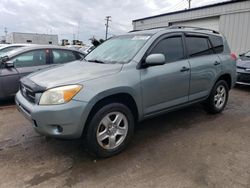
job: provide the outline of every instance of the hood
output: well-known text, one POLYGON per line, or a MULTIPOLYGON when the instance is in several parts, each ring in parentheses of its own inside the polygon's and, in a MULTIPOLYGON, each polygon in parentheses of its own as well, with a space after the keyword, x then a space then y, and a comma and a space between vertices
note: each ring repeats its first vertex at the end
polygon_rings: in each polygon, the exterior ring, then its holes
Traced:
POLYGON ((238 67, 246 68, 249 69, 250 67, 250 59, 238 59, 237 64, 238 67))
POLYGON ((113 74, 118 72, 121 70, 122 66, 121 64, 105 64, 91 63, 84 61, 74 61, 76 62, 69 63, 59 66, 33 73, 25 77, 40 86, 47 88, 55 87, 57 86, 70 84, 74 84, 85 81, 113 74))

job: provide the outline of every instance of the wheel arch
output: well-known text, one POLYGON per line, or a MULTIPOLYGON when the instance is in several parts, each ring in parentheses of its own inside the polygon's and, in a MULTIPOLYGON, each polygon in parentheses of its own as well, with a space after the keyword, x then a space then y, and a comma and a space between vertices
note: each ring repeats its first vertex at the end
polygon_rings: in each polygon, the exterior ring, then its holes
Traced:
POLYGON ((220 80, 222 80, 226 81, 227 85, 228 83, 228 88, 231 89, 233 85, 232 82, 232 78, 230 74, 226 73, 221 75, 217 78, 217 79, 215 83, 216 83, 220 80))
POLYGON ((137 103, 132 94, 131 94, 127 92, 117 92, 119 93, 114 93, 109 95, 105 95, 101 94, 98 96, 94 97, 90 103, 92 106, 90 107, 90 111, 88 114, 83 131, 83 135, 85 134, 89 124, 93 116, 98 110, 99 109, 107 104, 111 103, 115 103, 115 102, 123 104, 129 108, 134 116, 136 123, 140 118, 140 111, 137 103), (101 95, 102 97, 99 96, 101 95))

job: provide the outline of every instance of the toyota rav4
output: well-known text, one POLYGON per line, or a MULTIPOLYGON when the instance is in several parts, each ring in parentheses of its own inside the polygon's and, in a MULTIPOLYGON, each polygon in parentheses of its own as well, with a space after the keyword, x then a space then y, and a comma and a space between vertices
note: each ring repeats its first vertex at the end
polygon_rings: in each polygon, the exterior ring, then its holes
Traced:
POLYGON ((204 103, 207 110, 212 113, 219 113, 224 109, 227 103, 230 89, 234 86, 236 78, 236 57, 231 53, 225 38, 215 31, 199 28, 189 28, 180 26, 129 32, 128 34, 114 37, 106 41, 91 52, 82 60, 33 73, 21 79, 20 91, 16 95, 16 103, 18 108, 32 123, 35 130, 41 134, 52 137, 73 139, 74 138, 84 138, 91 152, 101 157, 109 157, 122 151, 128 144, 133 134, 135 124, 139 121, 200 102, 204 103))

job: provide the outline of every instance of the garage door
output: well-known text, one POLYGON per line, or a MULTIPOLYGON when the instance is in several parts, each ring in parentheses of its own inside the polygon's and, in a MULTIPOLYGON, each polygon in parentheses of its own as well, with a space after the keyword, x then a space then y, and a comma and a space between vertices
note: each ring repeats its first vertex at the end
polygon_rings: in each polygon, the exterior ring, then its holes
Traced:
POLYGON ((206 28, 214 30, 219 31, 219 17, 214 17, 210 18, 198 19, 185 21, 175 22, 170 23, 170 25, 188 26, 197 27, 206 28))

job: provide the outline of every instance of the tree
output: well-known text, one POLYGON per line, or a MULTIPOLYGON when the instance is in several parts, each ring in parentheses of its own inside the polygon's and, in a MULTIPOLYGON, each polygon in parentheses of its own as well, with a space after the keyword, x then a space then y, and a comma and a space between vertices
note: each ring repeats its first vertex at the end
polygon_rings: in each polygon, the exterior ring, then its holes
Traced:
POLYGON ((103 39, 99 39, 99 40, 94 37, 93 37, 89 39, 91 41, 92 45, 96 47, 100 45, 100 44, 104 42, 104 40, 103 39))

